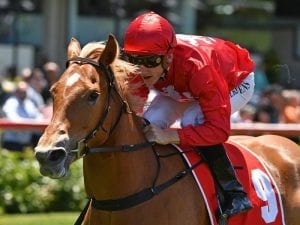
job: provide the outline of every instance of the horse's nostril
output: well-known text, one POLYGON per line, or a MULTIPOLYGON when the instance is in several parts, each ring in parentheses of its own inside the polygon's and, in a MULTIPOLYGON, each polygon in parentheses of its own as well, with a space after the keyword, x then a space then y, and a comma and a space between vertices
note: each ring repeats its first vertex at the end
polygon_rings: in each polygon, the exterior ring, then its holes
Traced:
POLYGON ((57 149, 59 150, 55 150, 51 151, 48 157, 48 160, 53 162, 62 160, 64 157, 65 159, 66 153, 64 150, 57 149))
POLYGON ((35 155, 36 159, 41 163, 45 162, 47 157, 47 156, 48 155, 43 152, 36 152, 35 155))

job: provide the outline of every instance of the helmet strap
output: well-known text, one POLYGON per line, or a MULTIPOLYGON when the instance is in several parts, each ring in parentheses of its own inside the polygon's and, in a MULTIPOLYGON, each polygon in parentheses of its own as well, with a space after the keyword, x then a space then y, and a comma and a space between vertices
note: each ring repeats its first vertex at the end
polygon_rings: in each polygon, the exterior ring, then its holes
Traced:
POLYGON ((160 80, 164 81, 165 80, 168 73, 168 69, 165 69, 164 67, 163 72, 160 77, 160 80))
POLYGON ((161 80, 165 80, 168 73, 169 68, 171 63, 173 59, 173 54, 168 54, 164 56, 162 61, 161 63, 163 70, 163 71, 160 77, 161 80))

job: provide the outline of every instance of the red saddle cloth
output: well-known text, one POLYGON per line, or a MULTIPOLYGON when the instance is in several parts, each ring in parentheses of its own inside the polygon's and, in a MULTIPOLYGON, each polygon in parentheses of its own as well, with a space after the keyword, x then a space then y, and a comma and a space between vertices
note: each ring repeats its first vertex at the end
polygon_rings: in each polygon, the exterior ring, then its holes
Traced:
MULTIPOLYGON (((246 212, 232 216, 228 218, 228 225, 284 225, 285 223, 281 197, 275 182, 264 164, 255 154, 251 152, 245 147, 232 141, 229 141, 224 144, 225 146, 226 152, 235 170, 237 176, 249 198, 252 204, 253 208, 246 212)), ((193 171, 193 174, 198 186, 201 191, 204 198, 212 225, 218 225, 218 206, 214 181, 209 169, 204 162, 193 171)), ((195 151, 190 151, 183 155, 189 165, 191 166, 199 161, 200 157, 195 151)), ((182 152, 187 149, 178 148, 178 150, 182 152)))

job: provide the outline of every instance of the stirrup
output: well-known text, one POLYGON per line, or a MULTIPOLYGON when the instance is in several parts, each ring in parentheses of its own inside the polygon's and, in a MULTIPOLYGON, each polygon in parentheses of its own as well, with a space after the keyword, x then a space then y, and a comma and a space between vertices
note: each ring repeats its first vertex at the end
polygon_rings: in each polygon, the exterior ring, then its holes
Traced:
POLYGON ((228 215, 225 213, 224 213, 220 215, 218 222, 219 225, 227 225, 228 223, 228 215))
POLYGON ((247 198, 247 200, 246 204, 241 207, 239 211, 233 209, 225 210, 226 211, 219 216, 218 224, 221 225, 228 225, 228 217, 233 215, 237 215, 238 214, 243 213, 251 209, 252 207, 252 206, 249 200, 247 198))
POLYGON ((226 203, 228 204, 223 214, 226 214, 228 218, 228 216, 230 216, 246 212, 247 211, 252 208, 252 205, 250 201, 246 195, 239 193, 240 194, 235 194, 231 196, 230 203, 231 204, 226 203))

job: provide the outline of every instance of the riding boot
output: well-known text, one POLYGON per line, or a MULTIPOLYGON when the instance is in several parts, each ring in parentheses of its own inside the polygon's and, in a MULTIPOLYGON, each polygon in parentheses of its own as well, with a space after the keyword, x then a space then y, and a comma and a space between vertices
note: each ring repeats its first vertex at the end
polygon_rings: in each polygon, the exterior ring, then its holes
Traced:
POLYGON ((227 217, 249 210, 252 206, 248 198, 246 193, 243 191, 243 187, 237 179, 232 165, 227 156, 223 144, 208 146, 203 146, 197 147, 197 150, 202 157, 208 165, 211 171, 213 176, 223 193, 224 197, 224 203, 220 205, 222 209, 221 216, 223 219, 227 220, 227 217))

